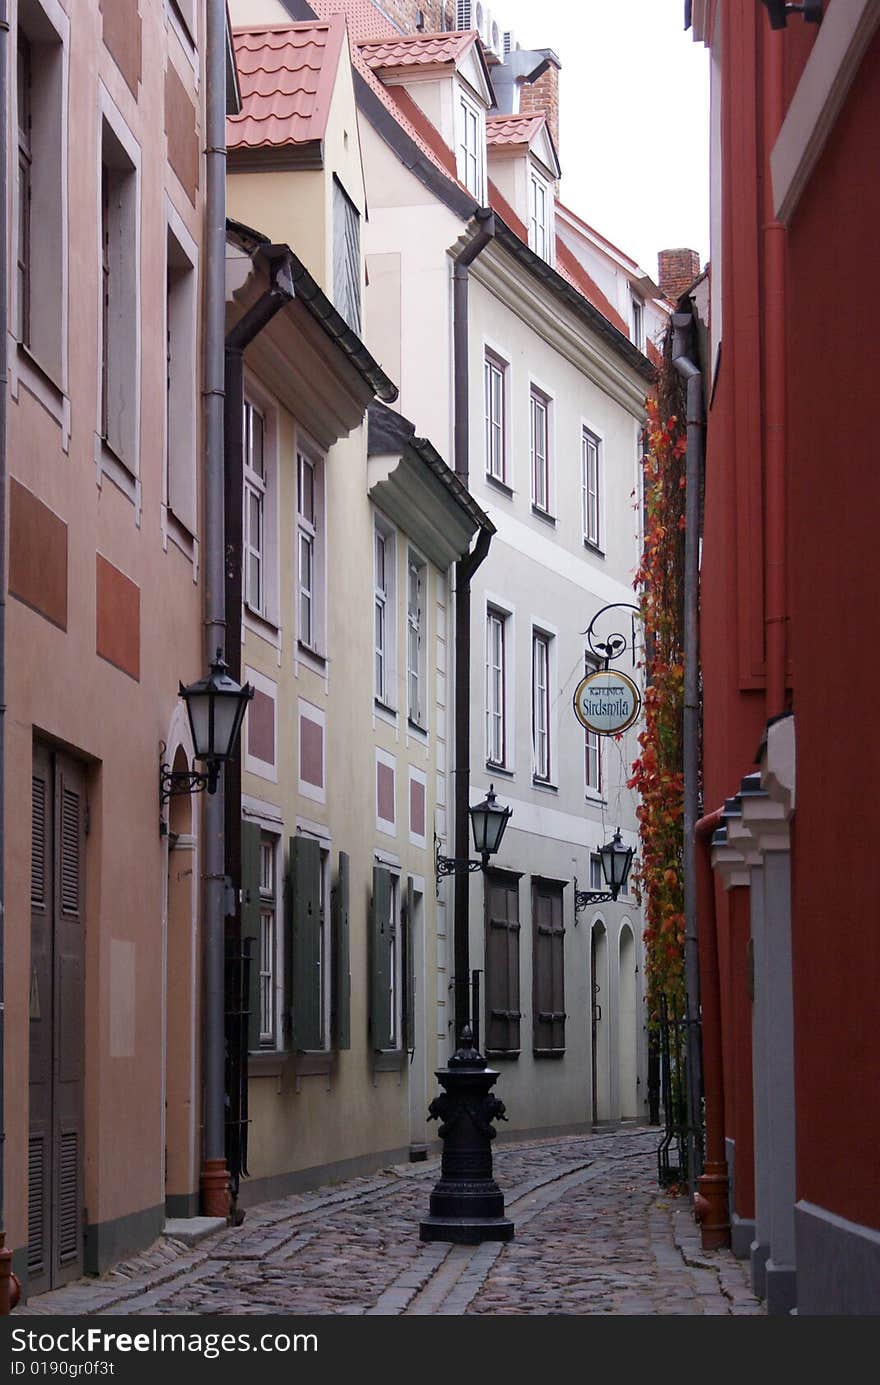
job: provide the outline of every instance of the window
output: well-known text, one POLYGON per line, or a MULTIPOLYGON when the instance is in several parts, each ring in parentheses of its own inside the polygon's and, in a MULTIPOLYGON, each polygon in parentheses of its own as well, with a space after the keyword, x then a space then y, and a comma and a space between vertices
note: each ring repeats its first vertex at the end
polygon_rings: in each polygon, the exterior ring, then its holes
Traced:
POLYGON ((591 853, 590 860, 590 889, 598 891, 604 891, 607 887, 604 881, 602 868, 601 857, 598 853, 591 853))
POLYGON ((401 935, 400 878, 395 872, 377 864, 373 871, 373 892, 370 927, 371 992, 370 997, 370 1024, 372 1049, 377 1052, 397 1051, 402 1048, 403 1026, 403 998, 402 994, 403 954, 401 935))
POLYGON ((532 501, 534 507, 543 513, 549 513, 550 496, 549 491, 549 398, 533 386, 530 393, 530 445, 531 455, 532 501))
POLYGON ((561 883, 533 879, 532 892, 533 967, 533 1049, 535 1056, 553 1057, 563 1055, 565 1048, 564 970, 563 887, 561 883))
POLYGON ((481 115, 476 105, 461 92, 459 98, 459 139, 457 163, 457 171, 459 179, 478 201, 483 202, 483 151, 484 139, 481 115))
POLYGON ((396 646, 395 599, 395 541, 393 532, 377 522, 374 534, 374 648, 375 698, 390 709, 395 710, 396 646))
POLYGON ((66 309, 66 229, 63 215, 67 156, 66 108, 64 100, 66 49, 69 21, 60 6, 53 4, 49 13, 38 0, 19 0, 16 84, 17 171, 9 174, 14 178, 14 275, 10 322, 20 344, 59 389, 64 386, 66 309))
POLYGON ((334 176, 333 197, 334 237, 334 304, 347 323, 356 333, 361 331, 361 317, 360 221, 358 209, 347 195, 338 180, 334 176))
POLYGON ((520 1049, 520 939, 518 878, 487 870, 485 880, 486 922, 485 963, 486 967, 485 1030, 487 1052, 515 1055, 520 1049))
MULTIPOLYGON (((601 739, 598 733, 591 731, 585 730, 585 785, 588 796, 594 797, 602 793, 602 772, 601 739)), ((595 671, 597 667, 586 659, 585 664, 585 677, 595 671)))
POLYGON ((487 762, 503 767, 506 761, 506 617, 500 611, 490 608, 487 613, 486 644, 486 746, 487 762))
POLYGON ((292 1047, 299 1052, 327 1052, 331 1044, 332 959, 329 884, 329 846, 315 837, 299 832, 290 839, 288 883, 292 986, 290 1028, 292 1047))
POLYGON ((585 543, 596 548, 600 548, 600 444, 598 438, 584 428, 582 435, 581 462, 582 514, 583 537, 585 543))
POLYGON ((536 781, 549 783, 551 778, 550 695, 550 636, 537 631, 532 634, 532 725, 533 747, 533 776, 536 781))
POLYGON ((550 201, 548 184, 533 171, 530 177, 530 209, 529 244, 532 250, 543 259, 550 261, 550 201))
POLYGON ((499 358, 487 351, 484 360, 485 462, 487 475, 502 482, 506 482, 505 416, 506 408, 505 390, 506 382, 506 366, 499 358))
POLYGON ((417 726, 425 726, 425 651, 423 633, 423 593, 425 581, 425 566, 410 550, 407 562, 407 699, 409 720, 417 726))
POLYGON ((260 911, 259 978, 260 1045, 274 1047, 277 1039, 276 1018, 276 992, 277 936, 276 923, 277 907, 276 884, 276 838, 264 832, 260 836, 260 854, 259 907, 260 911))
POLYGON ((644 350, 644 312, 643 305, 640 299, 633 297, 631 301, 632 323, 632 341, 640 350, 644 350))
POLYGON ((243 528, 244 601, 249 608, 261 616, 266 616, 266 518, 267 504, 266 425, 264 415, 251 400, 245 399, 243 410, 243 495, 244 505, 243 528))
POLYGON ((196 274, 194 264, 195 248, 185 249, 182 241, 169 225, 167 230, 166 273, 166 501, 169 511, 191 536, 196 532, 196 344, 196 274))
POLYGON ((102 125, 101 170, 101 290, 100 433, 105 448, 131 473, 136 473, 137 410, 138 400, 137 355, 138 344, 137 296, 137 176, 135 166, 117 134, 105 118, 102 125))
POLYGON ((324 469, 322 460, 298 450, 297 455, 297 600, 298 638, 301 645, 317 654, 323 653, 325 621, 324 612, 325 563, 324 558, 324 469))

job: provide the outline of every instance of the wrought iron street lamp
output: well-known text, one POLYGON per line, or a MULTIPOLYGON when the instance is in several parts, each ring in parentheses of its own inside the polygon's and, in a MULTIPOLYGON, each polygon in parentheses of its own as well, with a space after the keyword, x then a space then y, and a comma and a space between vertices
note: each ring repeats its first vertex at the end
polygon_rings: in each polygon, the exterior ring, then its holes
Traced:
POLYGON ((599 853, 604 878, 608 888, 603 891, 578 891, 575 879, 575 910, 576 914, 585 908, 603 902, 614 902, 626 885, 634 854, 633 848, 625 846, 622 840, 619 827, 617 828, 611 840, 601 847, 599 853))
POLYGON ((436 857, 436 872, 438 884, 441 877, 467 871, 486 870, 490 856, 498 852, 509 819, 513 811, 510 807, 499 803, 494 792, 494 785, 490 785, 486 798, 469 809, 475 849, 480 854, 480 860, 463 860, 440 855, 438 850, 436 857))
POLYGON ((251 684, 240 685, 231 677, 219 647, 207 676, 188 686, 179 685, 179 694, 186 705, 196 759, 204 761, 207 767, 205 772, 172 770, 163 761, 160 766, 160 792, 163 803, 176 794, 196 793, 205 790, 212 795, 216 791, 220 769, 235 753, 247 705, 255 692, 251 684))

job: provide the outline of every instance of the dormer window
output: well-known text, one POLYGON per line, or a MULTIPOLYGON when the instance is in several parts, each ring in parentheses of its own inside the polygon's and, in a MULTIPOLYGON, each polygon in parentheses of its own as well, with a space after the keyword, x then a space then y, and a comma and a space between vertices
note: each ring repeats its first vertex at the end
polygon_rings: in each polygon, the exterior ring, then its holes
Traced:
POLYGON ((550 204, 549 187, 545 180, 533 169, 530 175, 530 207, 529 242, 531 249, 543 259, 550 261, 550 204))
POLYGON ((459 94, 458 120, 457 169, 459 179, 478 202, 484 202, 484 159, 485 137, 483 127, 483 112, 462 90, 459 94))
POLYGON ((632 343, 641 350, 645 348, 644 333, 644 313, 642 301, 634 295, 631 300, 632 322, 632 343))

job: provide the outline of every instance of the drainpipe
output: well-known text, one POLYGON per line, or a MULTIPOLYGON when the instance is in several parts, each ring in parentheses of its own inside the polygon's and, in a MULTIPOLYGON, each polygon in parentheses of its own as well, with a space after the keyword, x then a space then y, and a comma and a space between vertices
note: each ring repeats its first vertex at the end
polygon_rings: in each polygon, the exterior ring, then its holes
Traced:
POLYGON ((722 823, 722 808, 697 821, 695 830, 697 883, 696 881, 701 999, 701 1018, 706 1140, 704 1170, 698 1180, 694 1206, 695 1216, 701 1228, 701 1244, 704 1251, 730 1245, 728 1175, 724 1137, 724 1094, 720 980, 713 872, 710 859, 710 843, 713 834, 722 823))
MULTIPOLYGON (((205 628, 204 657, 208 668, 225 645, 226 623, 224 580, 224 388, 226 177, 226 0, 206 0, 206 150, 204 331, 205 515, 205 628)), ((204 1116, 203 1151, 200 1185, 202 1213, 229 1218, 228 1173, 225 1156, 225 925, 226 903, 224 808, 225 788, 222 774, 215 793, 205 796, 204 825, 205 842, 204 1001, 203 1050, 204 1116)))
POLYGON ((700 1042, 700 978, 696 907, 695 838, 699 789, 699 709, 698 626, 700 491, 704 444, 702 379, 700 369, 687 353, 693 318, 690 312, 679 312, 673 315, 673 365, 687 383, 687 412, 684 607, 684 704, 683 719, 684 829, 683 857, 684 879, 687 1086, 688 1106, 688 1177, 690 1193, 695 1195, 700 1146, 702 1080, 700 1042))
MULTIPOLYGON (((489 550, 490 534, 480 529, 474 550, 456 563, 455 648, 454 859, 465 861, 469 856, 470 719, 471 579, 489 550)), ((475 212, 477 230, 453 261, 454 471, 466 487, 469 483, 469 346, 468 313, 469 267, 495 236, 494 214, 486 207, 475 212)), ((458 869, 454 875, 454 957, 455 1037, 458 1042, 470 1016, 469 929, 469 873, 458 869)))
MULTIPOLYGON (((243 380, 244 351, 276 314, 295 297, 289 252, 271 254, 268 248, 262 252, 270 262, 270 287, 230 330, 225 339, 225 474, 224 497, 225 538, 225 600, 227 612, 242 610, 243 448, 242 444, 243 380)), ((237 958, 241 951, 241 741, 225 769, 225 870, 231 889, 226 941, 237 958)), ((243 1219, 236 1209, 240 1176, 246 1170, 247 1070, 244 1058, 244 1071, 239 1074, 238 1091, 232 1078, 228 1094, 230 1130, 239 1132, 227 1149, 234 1223, 243 1219)), ((241 642, 237 623, 232 623, 227 644, 226 661, 232 678, 242 682, 241 642)), ((233 1043, 242 1036, 230 1033, 227 1040, 229 1056, 233 1051, 233 1043)), ((234 1005, 230 1008, 239 1012, 245 1007, 234 1005)))
POLYGON ((776 219, 769 167, 769 155, 784 118, 783 34, 779 32, 764 33, 763 77, 764 137, 765 156, 763 249, 764 293, 764 382, 765 530, 765 589, 766 719, 786 711, 786 634, 787 626, 785 490, 785 394, 786 390, 785 301, 786 228, 776 219))
POLYGON ((19 1280, 11 1273, 12 1253, 5 1245, 5 1127, 4 1112, 5 1090, 4 1070, 5 1056, 4 949, 5 917, 4 827, 5 767, 5 670, 7 507, 7 450, 8 344, 7 329, 8 304, 7 231, 7 125, 9 22, 7 0, 0 0, 0 1315, 8 1314, 19 1300, 19 1280))

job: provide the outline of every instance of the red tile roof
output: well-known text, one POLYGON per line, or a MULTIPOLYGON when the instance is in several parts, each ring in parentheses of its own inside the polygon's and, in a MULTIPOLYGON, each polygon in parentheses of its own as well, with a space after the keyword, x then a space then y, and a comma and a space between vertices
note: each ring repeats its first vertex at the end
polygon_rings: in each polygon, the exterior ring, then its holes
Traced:
POLYGON ((486 136, 488 145, 528 145, 541 126, 546 123, 546 115, 542 112, 531 115, 486 115, 486 136))
POLYGON ((570 249, 557 236, 556 241, 556 269, 565 278, 626 337, 630 336, 629 327, 610 301, 587 272, 570 249))
POLYGON ((227 142, 230 149, 253 148, 305 143, 321 139, 325 133, 340 51, 345 35, 344 17, 335 14, 326 21, 233 31, 233 40, 241 94, 241 113, 227 118, 227 142))
POLYGON ((479 37, 477 29, 422 35, 386 37, 359 41, 358 45, 367 63, 372 70, 454 63, 479 37))

